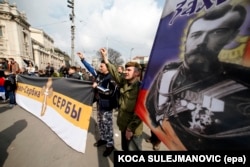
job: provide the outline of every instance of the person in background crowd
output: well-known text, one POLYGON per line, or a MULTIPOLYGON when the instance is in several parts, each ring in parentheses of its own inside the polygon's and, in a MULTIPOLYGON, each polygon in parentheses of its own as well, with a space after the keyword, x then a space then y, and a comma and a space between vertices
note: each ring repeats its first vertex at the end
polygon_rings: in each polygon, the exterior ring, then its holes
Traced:
POLYGON ((119 65, 117 68, 117 70, 120 75, 124 75, 124 69, 125 71, 124 66, 120 65, 119 65))
POLYGON ((93 67, 84 59, 84 55, 82 53, 78 52, 77 54, 81 60, 81 61, 87 69, 95 78, 95 80, 93 84, 93 88, 95 88, 97 93, 96 95, 97 103, 97 115, 98 113, 97 119, 100 136, 100 140, 99 140, 93 145, 97 147, 104 145, 106 145, 106 149, 103 153, 103 156, 107 157, 107 156, 111 154, 114 149, 113 130, 113 113, 112 111, 114 107, 112 104, 114 103, 113 98, 116 90, 116 84, 113 80, 112 77, 109 72, 105 63, 101 61, 99 72, 97 73, 93 67))
POLYGON ((28 72, 26 68, 25 67, 21 67, 23 68, 20 68, 20 70, 19 74, 24 75, 28 75, 28 72))
POLYGON ((87 72, 87 73, 89 77, 89 81, 90 81, 94 82, 95 80, 94 76, 89 72, 87 72))
POLYGON ((14 74, 18 74, 20 72, 20 68, 18 63, 13 59, 15 58, 9 58, 8 66, 8 70, 12 73, 14 74))
POLYGON ((82 79, 85 80, 89 81, 89 75, 84 67, 83 69, 82 67, 82 79))
POLYGON ((29 62, 27 69, 28 75, 31 76, 35 76, 35 68, 32 62, 29 62))
POLYGON ((39 71, 38 66, 34 66, 35 70, 34 75, 37 77, 39 77, 39 72, 38 74, 39 71))
POLYGON ((4 69, 3 65, 4 61, 1 57, 0 60, 0 68, 1 70, 4 69))
POLYGON ((59 70, 59 73, 65 78, 67 78, 68 74, 68 69, 66 65, 64 64, 63 63, 59 70))
MULTIPOLYGON (((117 70, 120 75, 120 76, 124 77, 124 70, 125 70, 124 66, 120 65, 117 67, 117 70)), ((117 99, 119 99, 120 95, 120 88, 118 84, 118 88, 117 99)), ((118 108, 116 108, 116 111, 118 111, 118 108)))
POLYGON ((13 107, 16 103, 15 95, 15 91, 17 87, 16 83, 15 74, 11 73, 9 70, 5 70, 4 73, 6 77, 4 84, 4 87, 7 94, 9 98, 9 107, 13 107))
POLYGON ((0 96, 2 99, 1 100, 5 101, 6 97, 5 96, 6 92, 5 94, 5 90, 4 86, 5 80, 4 76, 0 76, 0 96))
POLYGON ((125 75, 121 76, 118 72, 116 67, 108 61, 107 54, 107 50, 101 47, 100 52, 103 60, 114 79, 120 88, 120 92, 119 105, 118 111, 117 124, 121 133, 121 138, 122 150, 127 151, 138 151, 142 150, 142 138, 143 124, 140 118, 136 115, 135 111, 135 107, 141 83, 139 77, 140 77, 141 67, 137 62, 130 62, 126 63, 125 68, 125 75))
POLYGON ((77 71, 77 70, 76 66, 71 66, 68 71, 68 78, 71 78, 80 80, 81 78, 81 77, 77 71))
POLYGON ((80 80, 83 80, 81 68, 79 65, 77 68, 76 66, 76 71, 80 76, 80 80))
POLYGON ((46 77, 46 71, 44 70, 38 70, 38 76, 41 77, 46 77))
POLYGON ((47 68, 46 66, 45 73, 46 77, 51 77, 53 75, 54 71, 54 67, 49 64, 51 63, 48 63, 47 68))
POLYGON ((2 58, 0 61, 0 69, 4 70, 7 69, 8 69, 8 60, 6 58, 2 58))

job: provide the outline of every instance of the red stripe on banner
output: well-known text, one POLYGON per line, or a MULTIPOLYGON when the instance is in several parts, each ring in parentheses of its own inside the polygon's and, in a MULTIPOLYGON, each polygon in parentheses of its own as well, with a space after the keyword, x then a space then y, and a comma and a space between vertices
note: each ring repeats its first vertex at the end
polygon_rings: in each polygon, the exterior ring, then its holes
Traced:
POLYGON ((144 99, 146 99, 148 91, 146 90, 140 90, 140 92, 138 96, 138 99, 136 108, 136 112, 137 114, 146 125, 147 125, 170 150, 177 150, 182 151, 187 150, 174 131, 169 121, 164 121, 163 124, 164 124, 163 127, 165 132, 163 132, 161 126, 155 127, 152 126, 148 111, 147 110, 145 106, 144 99))
POLYGON ((147 91, 145 90, 141 90, 138 96, 138 100, 136 108, 136 112, 137 114, 142 120, 143 121, 149 126, 148 121, 149 123, 149 116, 146 108, 144 104, 144 100, 146 97, 147 91))

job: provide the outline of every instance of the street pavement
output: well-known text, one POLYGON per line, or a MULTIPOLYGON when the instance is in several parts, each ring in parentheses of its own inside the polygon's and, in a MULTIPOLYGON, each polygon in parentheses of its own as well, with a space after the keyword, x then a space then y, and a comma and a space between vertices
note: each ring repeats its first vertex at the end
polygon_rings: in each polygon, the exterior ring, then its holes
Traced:
MULTIPOLYGON (((113 167, 113 153, 108 157, 103 157, 102 154, 105 149, 105 145, 98 148, 93 146, 93 143, 100 138, 98 138, 98 132, 96 120, 97 114, 95 105, 93 105, 93 111, 91 116, 87 139, 86 149, 85 153, 80 153, 74 150, 63 142, 47 125, 30 113, 17 105, 12 108, 8 107, 8 103, 0 103, 0 167, 113 167)), ((121 151, 120 132, 116 124, 117 111, 115 111, 113 115, 114 127, 114 131, 115 149, 121 151)), ((152 151, 152 145, 144 140, 150 136, 150 130, 144 123, 143 138, 142 146, 144 150, 152 151)), ((161 142, 161 146, 160 150, 168 150, 161 142)))

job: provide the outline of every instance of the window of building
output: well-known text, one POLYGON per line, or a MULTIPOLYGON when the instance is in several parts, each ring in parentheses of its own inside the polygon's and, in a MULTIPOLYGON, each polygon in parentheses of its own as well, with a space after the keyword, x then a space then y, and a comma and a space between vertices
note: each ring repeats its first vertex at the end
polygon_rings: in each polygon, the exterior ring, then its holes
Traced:
POLYGON ((0 26, 0 37, 3 37, 3 26, 0 26))

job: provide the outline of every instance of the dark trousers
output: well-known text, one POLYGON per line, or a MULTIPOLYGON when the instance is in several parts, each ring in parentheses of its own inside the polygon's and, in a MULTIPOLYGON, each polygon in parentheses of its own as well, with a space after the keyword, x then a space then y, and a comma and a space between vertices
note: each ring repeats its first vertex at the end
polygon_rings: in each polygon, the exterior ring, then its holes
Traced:
POLYGON ((16 104, 15 92, 13 91, 7 91, 7 92, 9 99, 9 104, 16 104))
POLYGON ((5 94, 5 98, 6 100, 9 99, 9 94, 6 90, 5 94))

